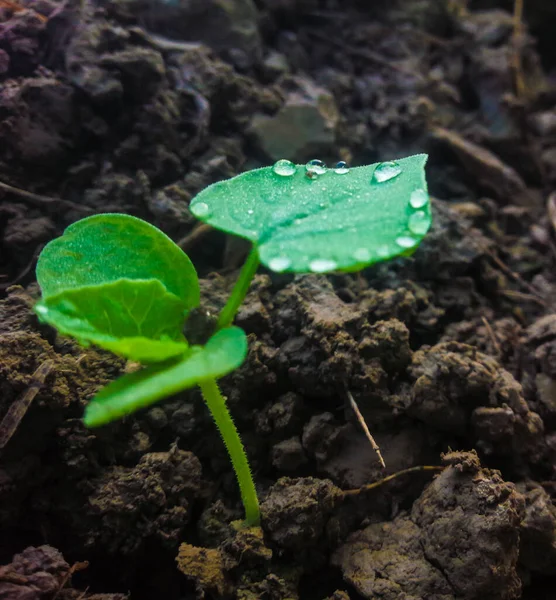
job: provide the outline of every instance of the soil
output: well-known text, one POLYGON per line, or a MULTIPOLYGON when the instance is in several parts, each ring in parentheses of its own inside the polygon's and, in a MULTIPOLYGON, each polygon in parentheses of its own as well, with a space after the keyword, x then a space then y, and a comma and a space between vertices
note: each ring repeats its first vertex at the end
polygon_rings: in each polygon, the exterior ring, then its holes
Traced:
POLYGON ((202 0, 0 0, 0 566, 0 600, 236 599, 241 600, 477 600, 547 599, 556 597, 556 115, 556 6, 543 0, 525 0, 521 26, 513 19, 514 0, 202 0), (85 404, 104 385, 126 370, 125 362, 93 348, 85 349, 38 322, 31 309, 39 294, 33 271, 40 249, 77 218, 112 210, 142 217, 184 243, 202 278, 203 311, 217 312, 234 282, 246 246, 213 230, 189 237, 196 222, 187 207, 191 198, 208 184, 280 158, 342 160, 358 165, 425 151, 430 155, 427 171, 434 211, 434 227, 415 254, 352 274, 281 276, 260 270, 236 321, 250 336, 247 363, 221 382, 251 462, 262 506, 262 529, 240 527, 242 511, 235 479, 222 443, 197 390, 92 432, 80 422, 85 404), (349 390, 385 457, 384 471, 349 406, 349 390), (408 472, 376 486, 363 487, 410 468, 408 472))

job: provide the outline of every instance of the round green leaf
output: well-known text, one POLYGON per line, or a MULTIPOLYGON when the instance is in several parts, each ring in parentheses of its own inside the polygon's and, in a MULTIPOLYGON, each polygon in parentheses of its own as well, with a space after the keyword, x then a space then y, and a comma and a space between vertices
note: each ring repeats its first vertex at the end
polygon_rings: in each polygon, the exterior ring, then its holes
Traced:
POLYGON ((128 215, 111 213, 95 215, 78 221, 67 228, 62 236, 48 243, 40 254, 36 271, 43 298, 68 290, 87 286, 104 284, 122 279, 141 280, 155 279, 161 282, 169 292, 180 298, 188 310, 198 305, 200 293, 196 271, 188 257, 172 240, 157 228, 142 220, 128 215))
POLYGON ((139 410, 173 394, 192 387, 203 380, 219 378, 234 370, 241 365, 247 354, 247 339, 245 333, 239 327, 231 327, 219 331, 211 337, 204 347, 193 347, 188 354, 181 359, 160 365, 152 365, 140 371, 123 376, 102 389, 86 408, 84 420, 86 426, 93 427, 105 424, 139 410))
POLYGON ((88 286, 66 290, 54 295, 47 296, 34 306, 35 311, 41 320, 55 327, 60 333, 73 336, 83 345, 94 344, 121 356, 143 363, 160 362, 185 353, 189 348, 182 333, 185 317, 185 304, 180 298, 168 292, 163 284, 155 279, 145 281, 122 279, 104 285, 88 286))
POLYGON ((344 167, 326 170, 279 161, 275 166, 250 171, 228 180, 213 184, 198 194, 191 202, 190 209, 200 219, 218 229, 244 237, 258 245, 261 262, 274 271, 305 272, 326 272, 336 270, 355 270, 367 265, 412 252, 422 240, 431 225, 431 211, 424 170, 427 156, 422 154, 390 162, 348 169, 344 167))

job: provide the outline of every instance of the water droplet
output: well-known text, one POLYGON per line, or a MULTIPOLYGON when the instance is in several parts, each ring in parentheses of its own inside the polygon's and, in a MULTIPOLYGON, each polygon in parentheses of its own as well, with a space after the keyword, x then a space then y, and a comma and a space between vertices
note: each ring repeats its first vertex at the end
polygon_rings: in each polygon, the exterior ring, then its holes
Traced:
POLYGON ((408 226, 409 230, 414 234, 418 235, 422 235, 426 234, 430 226, 431 222, 431 218, 426 212, 422 211, 417 211, 411 215, 409 219, 408 226))
POLYGON ((296 165, 290 161, 285 159, 279 159, 273 166, 273 170, 275 174, 286 177, 294 175, 297 169, 296 165))
POLYGON ((350 169, 347 163, 343 161, 341 161, 336 164, 334 171, 337 174, 343 175, 348 173, 350 169))
POLYGON ((390 180, 396 177, 401 174, 402 170, 401 166, 397 162, 393 161, 387 161, 379 164, 376 168, 373 174, 372 181, 378 183, 382 183, 390 180))
POLYGON ((312 178, 310 179, 315 179, 319 176, 325 174, 327 170, 325 163, 317 159, 313 159, 308 162, 305 166, 306 173, 307 177, 312 178))
POLYGON ((427 193, 424 189, 417 189, 411 193, 409 202, 411 206, 416 209, 424 207, 429 201, 429 197, 427 193))
POLYGON ((43 315, 47 314, 48 313, 48 309, 46 306, 39 304, 38 303, 35 307, 35 311, 40 314, 43 315))
POLYGON ((385 258, 389 256, 390 254, 389 246, 383 245, 376 248, 376 252, 377 256, 381 258, 385 258))
POLYGON ((210 209, 208 205, 203 202, 199 202, 194 204, 194 205, 190 207, 191 212, 196 216, 200 218, 208 216, 210 213, 210 209))
POLYGON ((400 247, 405 248, 410 248, 414 246, 418 243, 418 240, 409 236, 401 236, 396 239, 396 242, 400 247))
POLYGON ((289 258, 285 257, 277 257, 270 259, 268 265, 270 269, 276 272, 281 272, 285 270, 290 266, 292 262, 289 258))
POLYGON ((318 273, 322 273, 333 270, 337 267, 337 263, 333 260, 329 259, 313 259, 309 264, 309 269, 313 272, 318 273))
POLYGON ((366 262, 370 261, 371 257, 371 253, 368 249, 364 248, 359 248, 353 253, 353 257, 357 260, 361 262, 366 262))
POLYGON ((254 213, 254 210, 252 209, 248 209, 247 212, 250 216, 251 215, 254 213))

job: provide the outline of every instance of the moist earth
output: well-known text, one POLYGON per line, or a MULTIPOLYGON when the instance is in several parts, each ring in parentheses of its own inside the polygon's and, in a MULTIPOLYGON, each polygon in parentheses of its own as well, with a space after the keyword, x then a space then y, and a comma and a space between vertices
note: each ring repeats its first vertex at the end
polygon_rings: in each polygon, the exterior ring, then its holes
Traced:
POLYGON ((514 16, 514 1, 186 0, 0 0, 0 599, 13 600, 233 599, 244 600, 500 600, 553 598, 556 579, 556 49, 556 7, 542 0, 525 0, 521 23, 514 16), (427 170, 434 215, 434 226, 414 255, 349 274, 286 276, 260 270, 235 321, 250 335, 246 363, 221 383, 251 462, 262 509, 262 528, 244 528, 237 486, 223 444, 196 389, 98 430, 86 430, 80 418, 95 392, 133 366, 105 352, 80 346, 38 322, 31 309, 40 294, 33 273, 41 248, 74 221, 99 212, 122 212, 141 217, 161 228, 187 251, 201 275, 202 305, 190 333, 200 337, 227 297, 247 249, 245 243, 197 225, 188 203, 206 185, 282 158, 365 164, 421 152, 430 154, 427 170), (348 401, 351 393, 387 464, 383 470, 348 401))

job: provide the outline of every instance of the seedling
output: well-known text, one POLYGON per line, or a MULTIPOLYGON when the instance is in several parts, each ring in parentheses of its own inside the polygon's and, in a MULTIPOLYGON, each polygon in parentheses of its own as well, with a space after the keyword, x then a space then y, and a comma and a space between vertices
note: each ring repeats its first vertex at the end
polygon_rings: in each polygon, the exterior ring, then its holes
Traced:
POLYGON ((229 299, 218 318, 216 331, 205 345, 189 345, 183 334, 184 322, 200 301, 199 283, 195 269, 186 254, 161 231, 138 218, 119 214, 102 214, 86 218, 68 227, 62 236, 46 245, 38 259, 37 274, 43 297, 34 308, 40 319, 56 327, 63 334, 73 336, 83 345, 93 344, 144 365, 144 369, 122 376, 99 392, 86 408, 84 422, 89 428, 103 425, 198 384, 228 450, 238 480, 248 525, 258 524, 260 517, 256 492, 245 451, 216 380, 240 366, 247 355, 247 338, 241 329, 231 325, 260 262, 275 272, 307 272, 354 271, 401 254, 412 254, 430 227, 431 215, 424 172, 427 155, 418 155, 397 161, 349 169, 343 162, 330 170, 317 160, 302 166, 283 160, 270 167, 254 170, 205 188, 189 205, 194 215, 216 228, 248 239, 254 244, 229 299))

